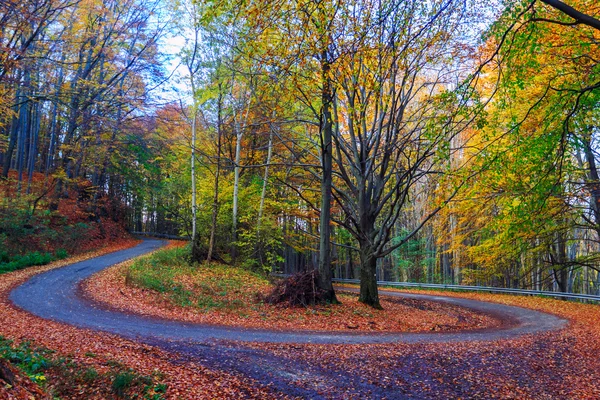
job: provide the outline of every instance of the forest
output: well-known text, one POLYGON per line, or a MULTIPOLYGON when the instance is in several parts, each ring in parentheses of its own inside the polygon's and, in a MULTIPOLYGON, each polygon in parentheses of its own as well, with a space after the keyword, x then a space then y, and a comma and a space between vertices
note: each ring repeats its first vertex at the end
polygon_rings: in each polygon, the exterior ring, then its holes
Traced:
POLYGON ((0 268, 8 270, 81 251, 132 232, 191 240, 190 257, 199 263, 212 260, 238 265, 264 274, 319 270, 318 284, 328 302, 336 300, 331 278, 360 278, 360 302, 379 308, 377 280, 461 284, 600 294, 600 180, 598 171, 600 126, 600 3, 592 0, 510 0, 434 0, 426 2, 399 0, 215 0, 170 2, 165 0, 9 0, 0 2, 0 268))

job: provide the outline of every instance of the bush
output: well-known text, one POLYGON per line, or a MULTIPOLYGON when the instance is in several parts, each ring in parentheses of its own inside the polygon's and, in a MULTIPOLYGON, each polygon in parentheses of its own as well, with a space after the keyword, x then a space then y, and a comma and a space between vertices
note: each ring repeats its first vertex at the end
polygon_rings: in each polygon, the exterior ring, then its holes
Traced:
POLYGON ((6 359, 21 369, 31 377, 40 376, 40 372, 45 370, 53 364, 49 358, 51 353, 49 350, 32 348, 30 342, 22 342, 19 346, 13 347, 13 342, 2 337, 0 337, 0 358, 6 359))
POLYGON ((268 274, 277 268, 284 260, 281 254, 283 247, 283 235, 280 227, 273 221, 267 218, 263 218, 260 231, 257 231, 255 226, 256 222, 242 219, 243 225, 245 228, 241 229, 238 241, 236 245, 240 252, 243 266, 254 271, 268 274))
POLYGON ((63 249, 56 251, 55 255, 48 253, 33 252, 14 256, 12 258, 7 255, 4 257, 0 256, 0 259, 7 260, 3 262, 0 262, 0 273, 10 272, 26 268, 32 266, 36 266, 45 265, 57 259, 63 259, 68 256, 67 252, 63 249))
POLYGON ((57 259, 64 259, 68 257, 68 254, 66 250, 64 249, 58 249, 55 253, 56 260, 57 259))

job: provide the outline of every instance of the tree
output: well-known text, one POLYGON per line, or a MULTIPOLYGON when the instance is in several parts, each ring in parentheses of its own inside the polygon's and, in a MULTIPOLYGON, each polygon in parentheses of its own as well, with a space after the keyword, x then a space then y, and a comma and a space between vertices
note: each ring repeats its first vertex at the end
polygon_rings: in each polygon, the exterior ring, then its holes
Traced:
POLYGON ((375 3, 364 1, 345 11, 345 31, 337 45, 341 48, 335 75, 341 89, 338 98, 337 122, 334 135, 336 175, 333 192, 336 200, 343 212, 343 218, 334 220, 349 231, 358 243, 361 265, 361 284, 360 301, 379 308, 376 272, 377 260, 389 254, 412 238, 432 216, 439 211, 440 207, 430 209, 414 229, 391 246, 391 234, 403 209, 408 206, 413 190, 429 176, 441 173, 438 161, 448 152, 451 140, 465 128, 470 117, 465 117, 458 106, 448 106, 449 92, 449 78, 461 75, 447 57, 448 49, 453 47, 453 39, 449 32, 461 30, 460 7, 457 3, 439 2, 418 5, 392 1, 375 3))
MULTIPOLYGON (((516 13, 510 6, 492 28, 481 57, 489 62, 483 67, 478 89, 482 97, 491 99, 487 108, 487 126, 474 128, 471 133, 470 150, 461 154, 468 170, 478 170, 477 180, 459 195, 438 222, 451 226, 451 232, 446 233, 444 243, 454 255, 461 254, 461 261, 454 262, 470 282, 499 284, 566 291, 572 290, 578 275, 589 283, 589 270, 596 270, 598 245, 595 190, 597 180, 594 145, 596 109, 598 102, 598 68, 592 60, 599 54, 592 27, 566 20, 561 13, 537 3, 529 3, 516 13), (455 224, 445 223, 453 218, 455 224)), ((595 12, 584 0, 575 6, 595 12)))

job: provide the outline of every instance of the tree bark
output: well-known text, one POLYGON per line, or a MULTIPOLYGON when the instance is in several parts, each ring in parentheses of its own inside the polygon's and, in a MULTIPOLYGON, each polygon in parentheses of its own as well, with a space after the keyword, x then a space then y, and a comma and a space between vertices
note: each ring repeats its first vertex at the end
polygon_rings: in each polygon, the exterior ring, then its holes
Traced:
POLYGON ((382 309, 379 300, 378 294, 376 270, 377 266, 377 258, 373 256, 373 251, 369 245, 361 242, 360 257, 361 262, 360 275, 360 292, 359 301, 372 307, 378 309, 382 309))
MULTIPOLYGON (((263 180, 263 184, 261 194, 257 224, 257 234, 261 233, 260 232, 260 228, 261 222, 263 216, 267 187, 267 183, 269 175, 269 166, 271 161, 272 155, 272 151, 273 135, 274 129, 271 125, 270 130, 266 162, 263 180)), ((273 111, 273 117, 275 117, 275 113, 273 111)))
POLYGON ((318 267, 319 273, 318 285, 320 289, 324 291, 324 296, 325 300, 333 303, 338 302, 332 284, 331 247, 330 237, 331 233, 332 165, 332 138, 333 124, 331 110, 333 101, 332 84, 329 76, 330 72, 327 50, 324 50, 321 55, 321 62, 323 86, 322 88, 321 133, 321 155, 322 161, 321 196, 320 222, 319 263, 318 267))
POLYGON ((240 126, 238 124, 236 135, 235 160, 234 175, 233 201, 232 208, 232 236, 231 253, 234 260, 237 256, 237 245, 236 243, 238 239, 238 214, 239 192, 240 165, 241 157, 241 143, 243 134, 240 126))
POLYGON ((217 131, 217 159, 215 175, 215 181, 213 197, 212 212, 210 235, 207 253, 207 261, 210 262, 213 256, 216 232, 218 212, 219 208, 219 201, 218 197, 219 191, 220 166, 221 148, 221 135, 222 113, 222 97, 221 86, 219 85, 217 131))
POLYGON ((578 22, 589 26, 597 30, 600 30, 600 20, 595 18, 588 14, 581 12, 559 0, 540 0, 544 3, 562 12, 570 17, 574 19, 578 22))
POLYGON ((192 129, 191 148, 191 173, 192 207, 192 242, 196 243, 197 228, 196 224, 197 212, 196 198, 197 196, 196 181, 195 158, 195 152, 197 131, 197 104, 194 99, 192 114, 192 124, 191 131, 192 129))

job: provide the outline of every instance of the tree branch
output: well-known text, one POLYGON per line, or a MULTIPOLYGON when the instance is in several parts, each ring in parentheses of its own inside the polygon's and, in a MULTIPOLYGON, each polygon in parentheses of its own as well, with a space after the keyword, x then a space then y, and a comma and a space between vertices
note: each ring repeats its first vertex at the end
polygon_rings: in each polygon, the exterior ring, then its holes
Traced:
POLYGON ((600 20, 581 12, 570 6, 558 0, 540 0, 544 3, 560 11, 581 23, 589 26, 595 29, 600 31, 600 20))

